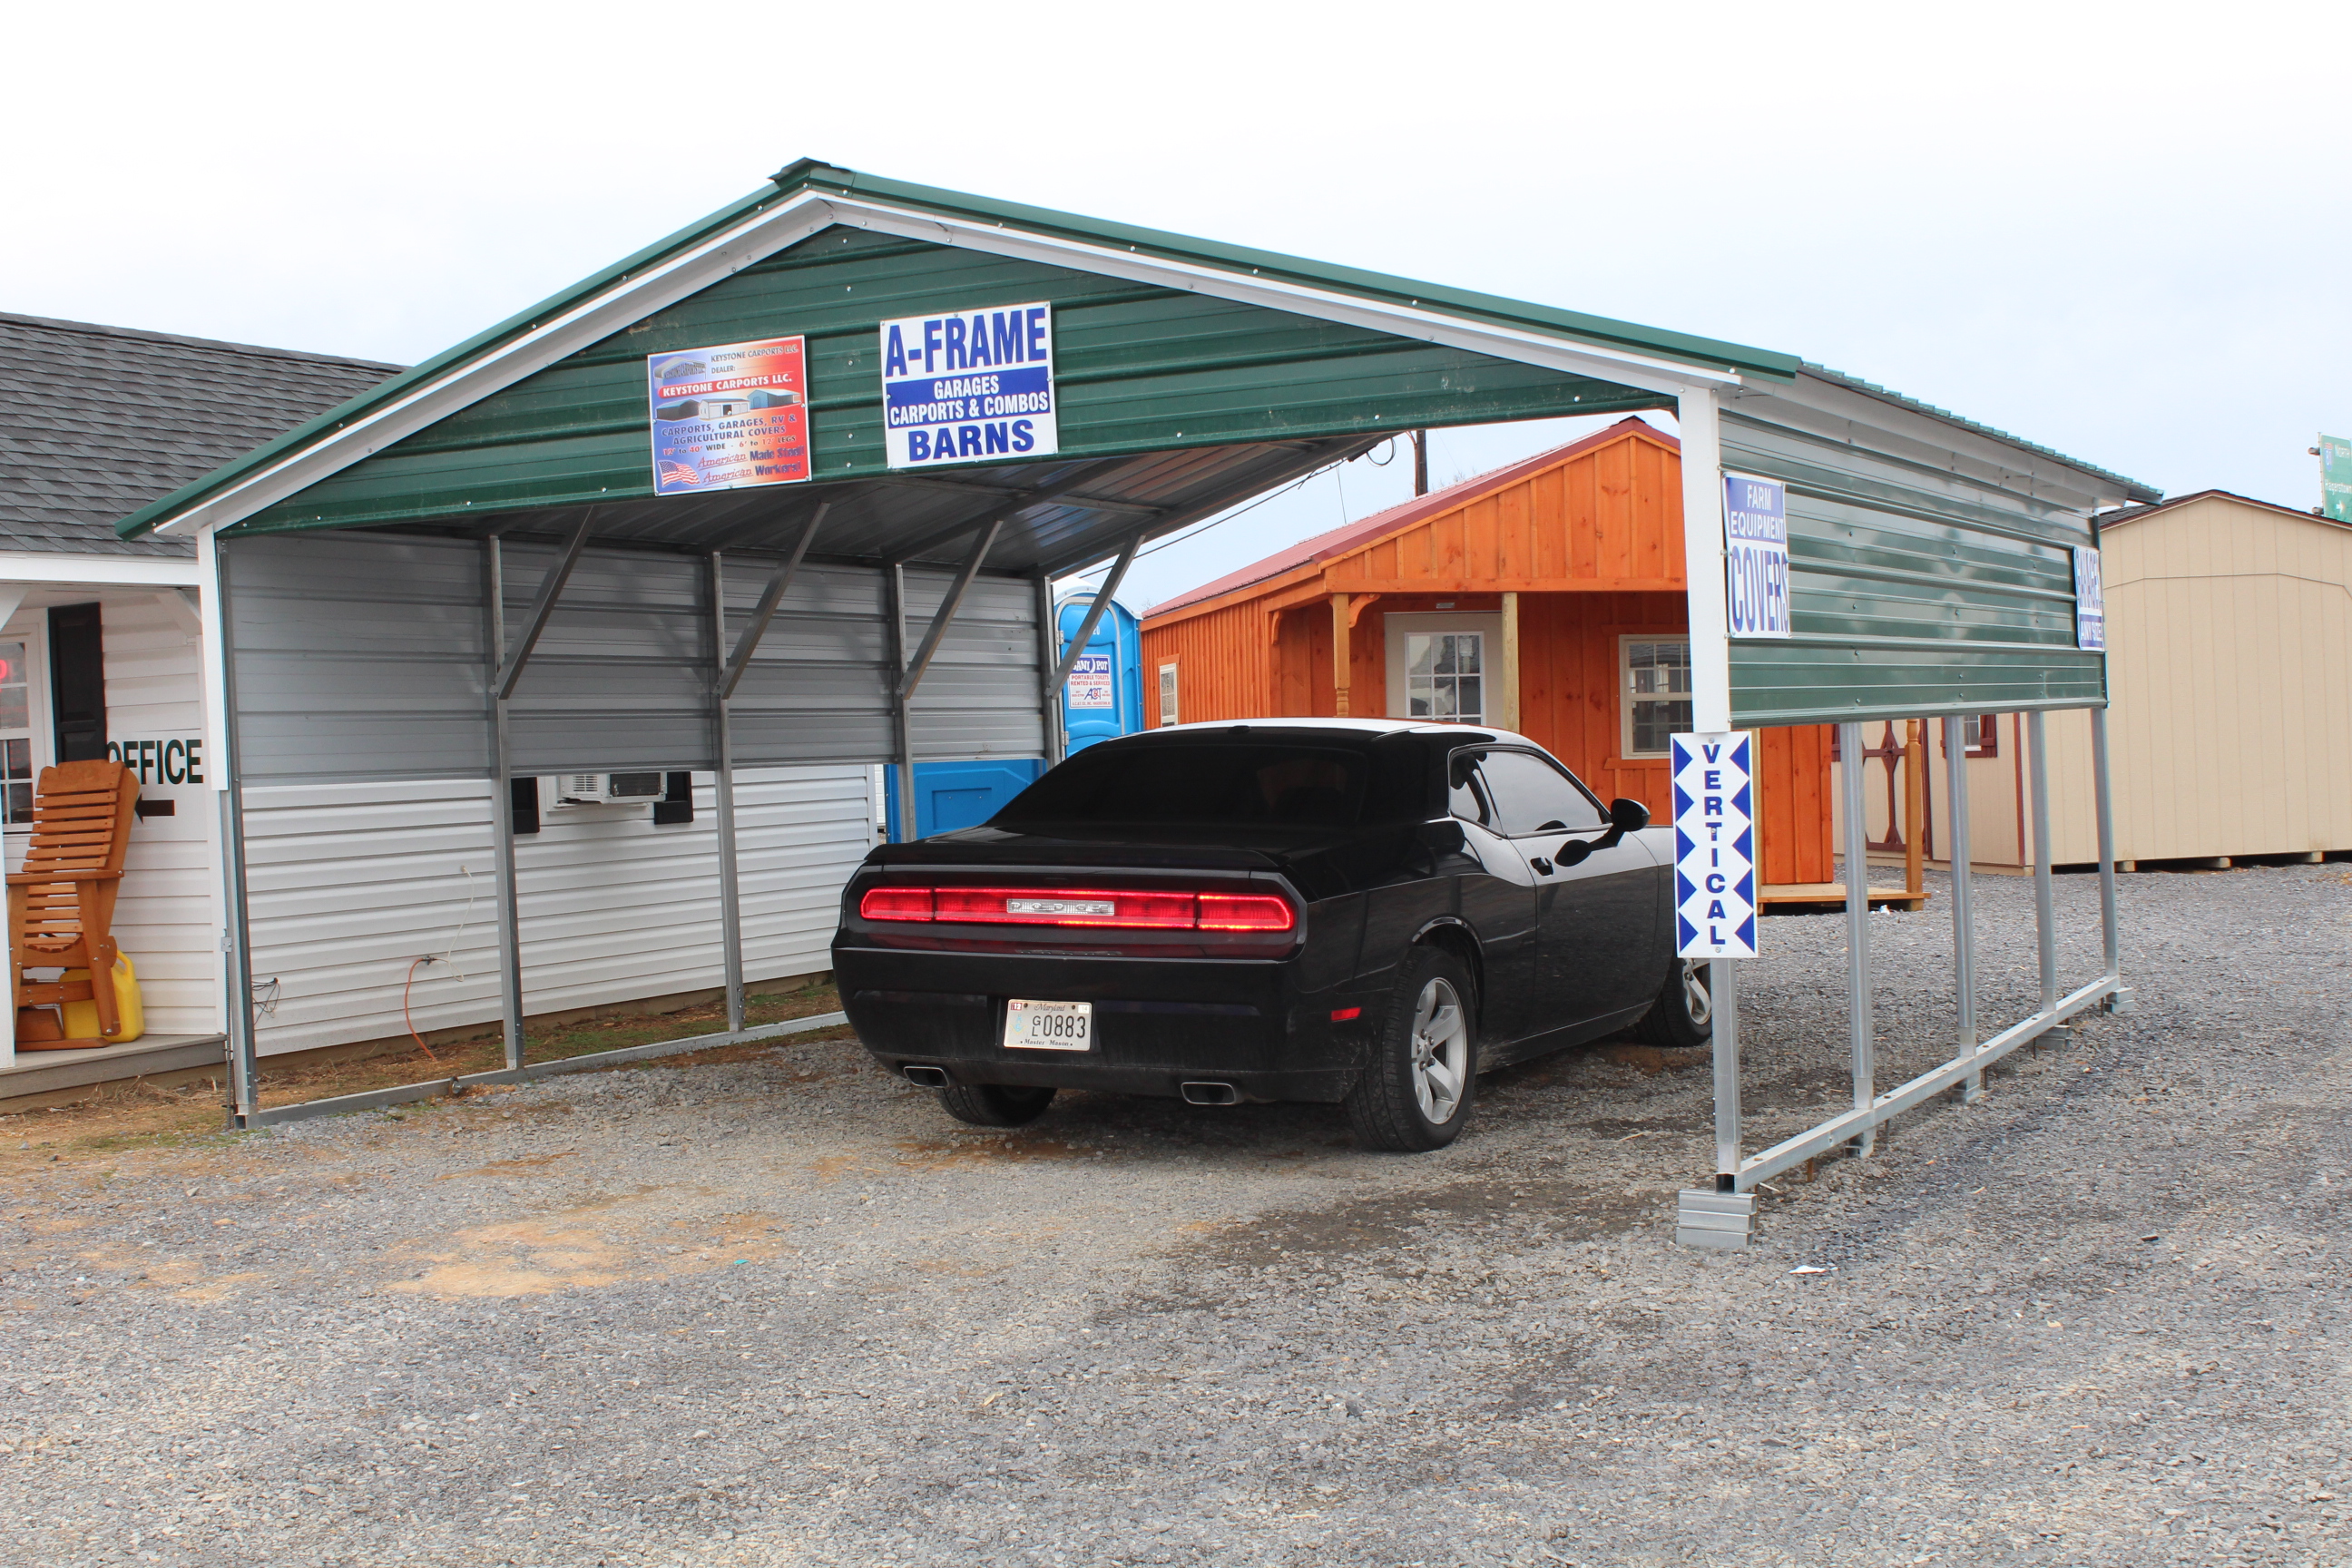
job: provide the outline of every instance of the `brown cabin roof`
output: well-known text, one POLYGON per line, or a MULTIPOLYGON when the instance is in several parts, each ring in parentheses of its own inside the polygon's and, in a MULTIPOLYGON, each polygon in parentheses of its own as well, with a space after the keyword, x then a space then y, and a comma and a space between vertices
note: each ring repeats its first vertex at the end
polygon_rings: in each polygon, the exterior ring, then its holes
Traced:
POLYGON ((1350 553, 1595 449, 1632 437, 1644 437, 1678 453, 1679 440, 1631 415, 1589 437, 1465 479, 1308 539, 1154 606, 1143 619, 1148 626, 1180 611, 1195 611, 1221 599, 1302 568, 1350 553))

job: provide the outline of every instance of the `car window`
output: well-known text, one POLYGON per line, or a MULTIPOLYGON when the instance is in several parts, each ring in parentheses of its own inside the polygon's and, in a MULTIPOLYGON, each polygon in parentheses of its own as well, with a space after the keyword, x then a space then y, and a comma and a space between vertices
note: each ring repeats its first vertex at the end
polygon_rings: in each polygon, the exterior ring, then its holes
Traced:
POLYGON ((1448 809, 1454 817, 1492 827, 1495 824, 1495 816, 1478 781, 1479 752, 1463 752, 1454 754, 1449 762, 1448 809))
POLYGON ((1330 749, 1202 742, 1088 748, 1049 772, 996 814, 996 823, 1247 824, 1348 825, 1356 822, 1365 792, 1366 760, 1360 754, 1330 749))
POLYGON ((1478 768, 1496 815, 1498 831, 1514 837, 1546 831, 1590 831, 1606 826, 1606 817, 1589 795, 1572 778, 1543 758, 1527 752, 1498 751, 1486 753, 1478 768))

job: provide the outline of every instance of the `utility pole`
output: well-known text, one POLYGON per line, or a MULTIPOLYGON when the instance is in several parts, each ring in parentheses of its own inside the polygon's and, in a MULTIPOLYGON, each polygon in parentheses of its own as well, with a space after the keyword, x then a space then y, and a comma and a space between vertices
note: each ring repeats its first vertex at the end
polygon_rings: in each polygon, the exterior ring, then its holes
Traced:
POLYGON ((1411 435, 1414 457, 1414 493, 1417 498, 1429 493, 1429 489, 1426 429, 1415 429, 1411 435))

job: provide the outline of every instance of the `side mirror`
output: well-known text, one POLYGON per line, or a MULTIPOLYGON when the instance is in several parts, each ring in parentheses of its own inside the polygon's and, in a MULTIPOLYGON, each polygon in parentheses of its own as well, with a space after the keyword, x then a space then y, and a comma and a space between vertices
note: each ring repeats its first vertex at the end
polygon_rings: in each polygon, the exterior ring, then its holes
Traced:
POLYGON ((1626 798, 1619 798, 1612 801, 1610 807, 1610 823, 1612 829, 1621 833, 1639 832, 1650 824, 1651 815, 1648 807, 1641 802, 1626 798))

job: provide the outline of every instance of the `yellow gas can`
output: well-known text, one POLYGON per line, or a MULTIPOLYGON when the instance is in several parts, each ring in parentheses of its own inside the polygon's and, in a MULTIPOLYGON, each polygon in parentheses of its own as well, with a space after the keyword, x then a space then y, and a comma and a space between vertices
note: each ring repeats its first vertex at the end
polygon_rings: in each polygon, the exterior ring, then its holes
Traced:
MULTIPOLYGON (((113 974, 116 1006, 121 1027, 118 1034, 105 1041, 109 1044, 122 1044, 137 1039, 143 1034, 143 1004, 135 972, 127 956, 118 954, 113 974)), ((100 1037, 100 1025, 95 1002, 84 1001, 62 1004, 64 1031, 68 1039, 100 1037)), ((86 981, 88 970, 67 970, 61 979, 68 983, 86 981)))

